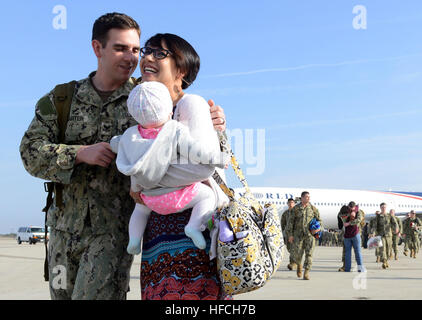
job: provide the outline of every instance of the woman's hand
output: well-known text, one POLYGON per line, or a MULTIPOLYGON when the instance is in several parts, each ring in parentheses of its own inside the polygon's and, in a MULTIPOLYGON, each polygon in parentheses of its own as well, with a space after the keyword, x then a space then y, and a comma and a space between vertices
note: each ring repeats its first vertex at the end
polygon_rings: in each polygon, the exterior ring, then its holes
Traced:
POLYGON ((345 222, 344 225, 344 227, 346 227, 350 226, 350 222, 345 222))
POLYGON ((136 203, 140 204, 145 205, 145 204, 140 196, 140 192, 133 192, 131 189, 130 191, 130 195, 136 203))
POLYGON ((224 111, 220 106, 216 105, 212 99, 208 100, 208 102, 210 107, 210 111, 212 120, 213 121, 214 129, 220 131, 225 131, 226 127, 226 123, 224 111))

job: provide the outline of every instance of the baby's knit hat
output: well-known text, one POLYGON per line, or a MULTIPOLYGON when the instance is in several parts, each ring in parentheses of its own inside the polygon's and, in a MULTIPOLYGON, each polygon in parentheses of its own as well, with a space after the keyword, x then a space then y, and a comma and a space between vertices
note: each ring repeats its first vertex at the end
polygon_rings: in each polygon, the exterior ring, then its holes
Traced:
POLYGON ((166 86, 159 82, 151 81, 149 82, 144 82, 136 86, 130 93, 127 102, 129 112, 136 121, 144 127, 147 126, 156 125, 162 123, 167 120, 173 108, 172 100, 169 92, 166 86))

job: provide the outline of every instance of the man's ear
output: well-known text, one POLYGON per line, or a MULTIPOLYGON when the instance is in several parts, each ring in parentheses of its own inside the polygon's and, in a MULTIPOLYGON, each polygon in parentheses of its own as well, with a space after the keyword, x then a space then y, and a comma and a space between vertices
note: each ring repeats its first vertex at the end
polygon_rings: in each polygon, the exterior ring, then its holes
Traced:
POLYGON ((95 39, 93 40, 92 41, 92 46, 95 54, 97 58, 101 58, 102 54, 101 53, 101 49, 103 48, 101 42, 95 39))

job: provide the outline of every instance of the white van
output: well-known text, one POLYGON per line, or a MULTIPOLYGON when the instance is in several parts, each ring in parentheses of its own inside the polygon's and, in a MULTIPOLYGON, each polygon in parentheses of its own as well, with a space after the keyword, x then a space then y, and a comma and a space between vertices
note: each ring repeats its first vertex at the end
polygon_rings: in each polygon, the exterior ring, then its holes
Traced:
MULTIPOLYGON (((40 241, 44 241, 45 235, 45 231, 44 227, 34 226, 31 226, 27 227, 20 227, 18 230, 16 238, 18 244, 20 244, 23 242, 29 242, 29 244, 34 244, 40 241)), ((48 233, 47 235, 47 241, 48 239, 48 233)))

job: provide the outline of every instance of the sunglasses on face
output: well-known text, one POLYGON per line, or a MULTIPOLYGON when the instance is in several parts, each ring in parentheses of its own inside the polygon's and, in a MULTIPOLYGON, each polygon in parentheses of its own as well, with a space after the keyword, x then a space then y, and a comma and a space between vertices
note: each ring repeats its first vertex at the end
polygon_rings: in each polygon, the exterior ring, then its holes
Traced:
POLYGON ((153 54, 154 58, 158 59, 158 60, 166 58, 167 56, 171 54, 172 53, 168 50, 164 49, 158 49, 160 48, 155 49, 150 47, 144 47, 140 49, 141 55, 141 57, 147 56, 148 55, 153 54))

